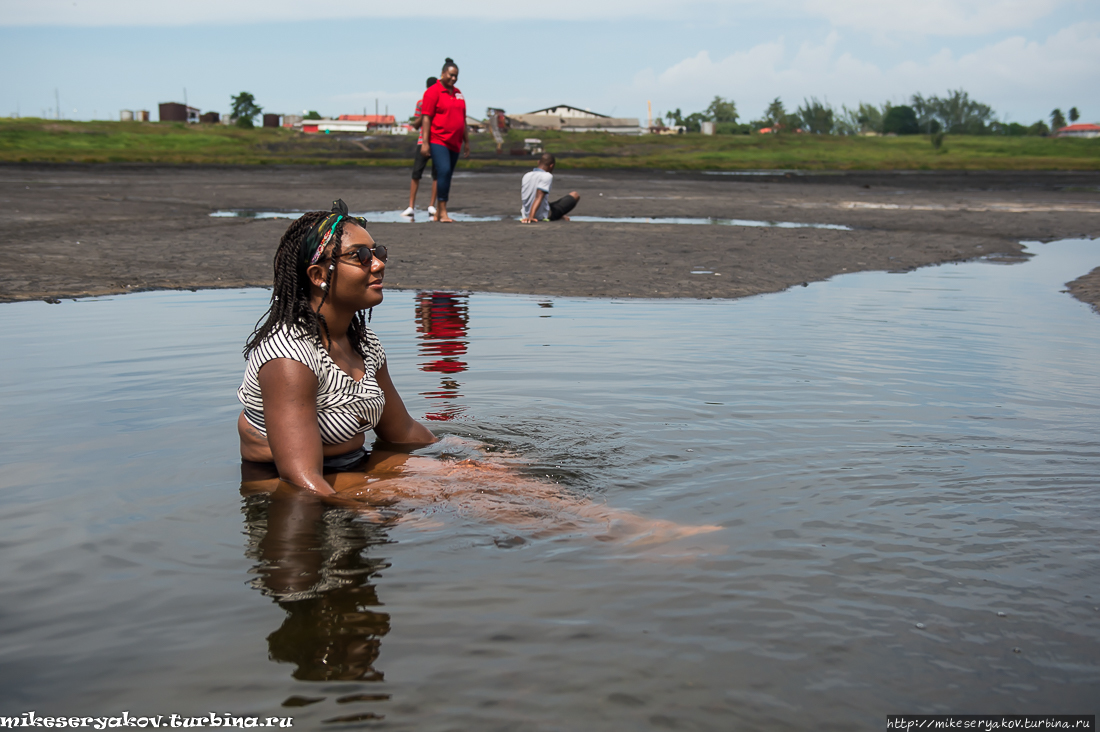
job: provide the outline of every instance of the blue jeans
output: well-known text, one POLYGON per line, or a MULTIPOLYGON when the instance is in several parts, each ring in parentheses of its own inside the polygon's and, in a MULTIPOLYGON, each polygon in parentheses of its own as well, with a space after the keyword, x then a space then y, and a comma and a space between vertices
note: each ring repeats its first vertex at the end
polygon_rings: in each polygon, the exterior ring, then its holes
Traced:
POLYGON ((437 200, 444 202, 449 201, 449 192, 452 176, 459 157, 459 152, 451 150, 444 145, 431 142, 430 149, 433 168, 438 174, 437 183, 437 200))

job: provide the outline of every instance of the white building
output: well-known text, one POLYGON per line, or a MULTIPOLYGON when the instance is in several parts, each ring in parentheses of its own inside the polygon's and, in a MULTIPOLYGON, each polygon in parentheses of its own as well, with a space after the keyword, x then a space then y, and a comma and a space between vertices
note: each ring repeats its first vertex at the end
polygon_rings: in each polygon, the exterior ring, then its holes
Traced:
POLYGON ((507 115, 510 125, 516 129, 543 129, 573 132, 590 132, 594 131, 633 135, 642 134, 643 130, 637 118, 617 118, 568 105, 558 105, 523 114, 507 115))
POLYGON ((1061 128, 1056 132, 1056 136, 1061 137, 1071 137, 1094 138, 1100 137, 1100 125, 1088 123, 1077 123, 1061 128))

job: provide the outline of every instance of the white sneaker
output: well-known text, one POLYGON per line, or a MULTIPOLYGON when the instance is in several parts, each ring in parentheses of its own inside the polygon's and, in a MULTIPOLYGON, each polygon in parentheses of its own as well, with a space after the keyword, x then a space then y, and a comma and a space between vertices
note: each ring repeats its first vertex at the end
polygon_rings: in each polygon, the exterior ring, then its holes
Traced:
POLYGON ((407 207, 400 215, 403 217, 412 217, 415 212, 413 207, 407 207))
POLYGON ((433 206, 429 206, 427 210, 427 211, 430 216, 435 216, 437 212, 436 208, 433 206))

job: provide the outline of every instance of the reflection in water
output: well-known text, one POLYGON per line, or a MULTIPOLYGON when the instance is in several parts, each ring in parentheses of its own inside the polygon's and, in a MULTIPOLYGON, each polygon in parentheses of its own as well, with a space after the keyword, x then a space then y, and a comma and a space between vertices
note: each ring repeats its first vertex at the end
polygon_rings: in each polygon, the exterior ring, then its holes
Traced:
POLYGON ((281 626, 267 637, 271 660, 295 664, 294 679, 312 681, 350 680, 381 681, 384 675, 372 667, 380 652, 380 638, 389 631, 389 614, 375 610, 381 605, 370 579, 388 565, 383 559, 364 556, 367 547, 386 543, 384 528, 343 509, 329 508, 303 495, 278 493, 246 496, 243 503, 248 544, 246 555, 257 562, 252 570, 257 576, 251 584, 276 601, 287 614, 281 626))
POLYGON ((468 295, 442 291, 418 292, 416 299, 416 322, 420 354, 428 360, 420 364, 421 371, 441 374, 440 389, 421 393, 425 398, 443 400, 437 409, 424 415, 426 419, 438 421, 453 420, 465 411, 465 407, 450 402, 462 396, 459 392, 460 384, 452 375, 468 370, 467 364, 459 358, 467 352, 468 306, 468 295))

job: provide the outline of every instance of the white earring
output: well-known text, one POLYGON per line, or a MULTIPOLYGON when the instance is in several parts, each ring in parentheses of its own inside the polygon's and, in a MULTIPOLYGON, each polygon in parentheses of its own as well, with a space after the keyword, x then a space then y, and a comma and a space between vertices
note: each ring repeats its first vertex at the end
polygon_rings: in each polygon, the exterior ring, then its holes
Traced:
POLYGON ((328 286, 328 284, 327 282, 323 282, 320 284, 320 288, 323 290, 327 290, 328 286))

